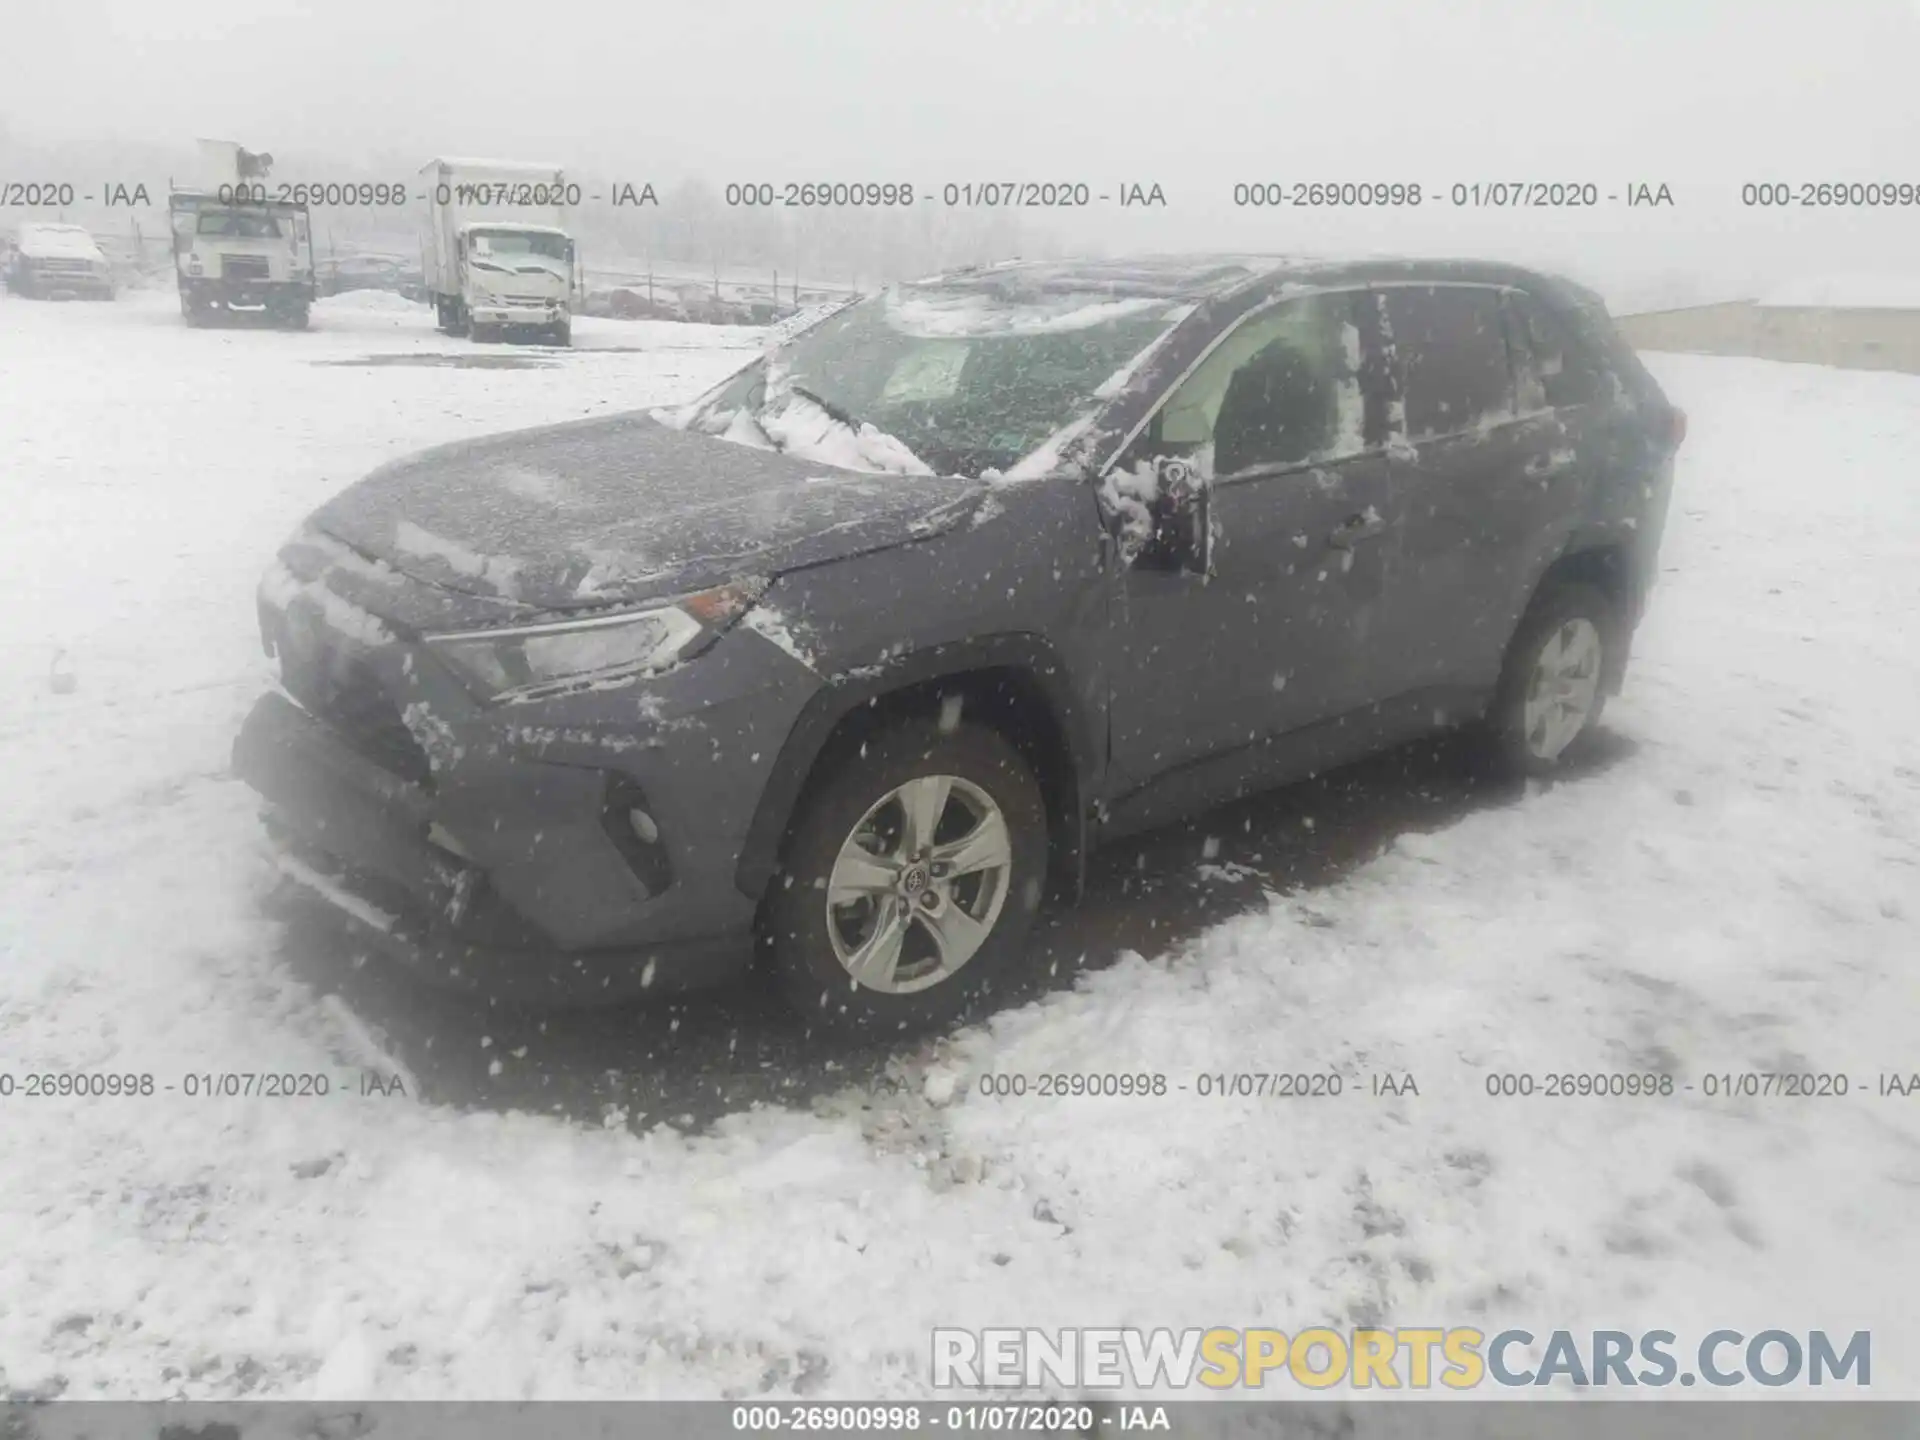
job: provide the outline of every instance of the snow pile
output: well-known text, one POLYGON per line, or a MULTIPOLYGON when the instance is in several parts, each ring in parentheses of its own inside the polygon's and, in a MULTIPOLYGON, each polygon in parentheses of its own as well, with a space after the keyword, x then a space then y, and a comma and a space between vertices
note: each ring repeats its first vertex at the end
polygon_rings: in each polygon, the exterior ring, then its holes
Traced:
POLYGON ((760 414, 759 426, 782 452, 821 463, 854 470, 905 475, 930 475, 934 472, 902 443, 869 423, 849 426, 812 401, 792 393, 760 414))
POLYGON ((391 291, 367 288, 351 290, 323 298, 316 303, 316 310, 323 315, 335 312, 361 312, 370 314, 408 312, 417 314, 426 312, 423 304, 391 291))
MULTIPOLYGON (((171 1093, 0 1101, 0 1387, 73 1396, 308 1397, 921 1396, 933 1325, 1448 1325, 1874 1331, 1876 1397, 1920 1397, 1911 1197, 1920 1175, 1920 1102, 1862 1094, 1878 1073, 1915 1069, 1920 659, 1920 505, 1908 459, 1920 443, 1920 379, 1688 357, 1652 357, 1692 425, 1653 610, 1610 725, 1618 757, 1595 772, 1398 840, 1346 881, 1281 896, 1154 959, 1137 958, 896 1061, 897 1087, 730 1117, 704 1136, 432 1105, 364 1080, 402 1075, 379 1025, 318 995, 282 955, 249 793, 226 774, 229 739, 264 678, 251 600, 256 574, 303 513, 382 459, 484 429, 685 398, 719 377, 726 355, 574 355, 556 372, 308 364, 363 351, 368 335, 187 332, 167 323, 171 296, 95 311, 18 306, 0 335, 0 387, 14 404, 0 459, 0 607, 36 620, 0 633, 0 726, 16 783, 0 816, 0 1074, 153 1074, 171 1093), (1663 1099, 1490 1099, 1490 1073, 1667 1072, 1697 1087, 1663 1099), (1810 1070, 1852 1075, 1847 1099, 1707 1099, 1705 1073, 1810 1070), (993 1096, 987 1075, 1163 1074, 1162 1097, 993 1096), (328 1098, 189 1098, 182 1077, 207 1072, 326 1073, 328 1098), (1200 1098, 1200 1074, 1339 1074, 1339 1099, 1200 1098), (55 646, 75 656, 71 694, 46 685, 55 646)), ((486 1038, 486 1066, 503 1075, 532 1062, 486 1038)))

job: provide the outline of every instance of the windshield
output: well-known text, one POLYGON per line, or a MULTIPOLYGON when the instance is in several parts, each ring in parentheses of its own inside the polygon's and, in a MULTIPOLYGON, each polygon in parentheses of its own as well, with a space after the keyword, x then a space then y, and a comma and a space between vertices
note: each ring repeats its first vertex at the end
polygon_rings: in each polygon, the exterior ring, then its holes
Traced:
POLYGON ((1095 405, 1100 387, 1187 313, 1166 298, 1115 298, 1101 293, 1051 294, 1010 299, 966 287, 911 286, 889 291, 831 316, 774 352, 772 367, 762 362, 728 384, 694 421, 703 432, 737 437, 743 410, 781 448, 792 428, 769 424, 797 394, 843 425, 872 426, 939 474, 975 476, 1008 468, 1095 405))
POLYGON ((474 255, 498 258, 530 255, 565 261, 571 255, 572 243, 566 236, 539 232, 489 230, 472 232, 471 246, 474 255))
POLYGON ((278 218, 268 212, 240 210, 201 210, 197 218, 197 234, 241 238, 277 238, 284 234, 278 218))

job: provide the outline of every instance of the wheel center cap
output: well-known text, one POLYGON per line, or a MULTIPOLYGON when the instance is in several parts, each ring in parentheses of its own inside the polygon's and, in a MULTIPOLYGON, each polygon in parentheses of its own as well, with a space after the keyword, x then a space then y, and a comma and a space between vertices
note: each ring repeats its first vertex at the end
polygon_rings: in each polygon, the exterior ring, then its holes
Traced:
POLYGON ((927 888, 930 878, 927 868, 920 863, 909 866, 902 874, 899 882, 902 892, 909 896, 914 896, 927 888))

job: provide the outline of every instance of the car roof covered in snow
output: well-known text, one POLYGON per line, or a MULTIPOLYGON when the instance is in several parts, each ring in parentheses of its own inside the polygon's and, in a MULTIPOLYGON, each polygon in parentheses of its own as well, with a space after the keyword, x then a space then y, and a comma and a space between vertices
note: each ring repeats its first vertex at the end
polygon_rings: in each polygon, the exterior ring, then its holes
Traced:
POLYGON ((37 258, 100 258, 101 253, 91 233, 81 226, 57 223, 28 223, 20 226, 17 247, 22 253, 37 258))
POLYGON ((1232 253, 1168 255, 1115 259, 1012 261, 951 271, 910 282, 907 289, 976 290, 984 297, 1012 299, 1020 296, 1099 293, 1120 297, 1162 298, 1174 301, 1199 301, 1238 291, 1251 285, 1357 283, 1429 279, 1501 284, 1537 283, 1551 278, 1515 265, 1490 261, 1379 256, 1354 257, 1232 253))

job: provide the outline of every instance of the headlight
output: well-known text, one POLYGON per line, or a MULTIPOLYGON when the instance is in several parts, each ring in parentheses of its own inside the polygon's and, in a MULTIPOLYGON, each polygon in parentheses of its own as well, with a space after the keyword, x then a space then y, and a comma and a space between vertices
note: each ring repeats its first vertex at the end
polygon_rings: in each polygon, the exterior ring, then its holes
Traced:
POLYGON ((765 586, 755 580, 694 594, 654 609, 577 620, 425 636, 425 643, 489 699, 532 698, 593 683, 628 679, 662 670, 700 651, 752 605, 765 586))

